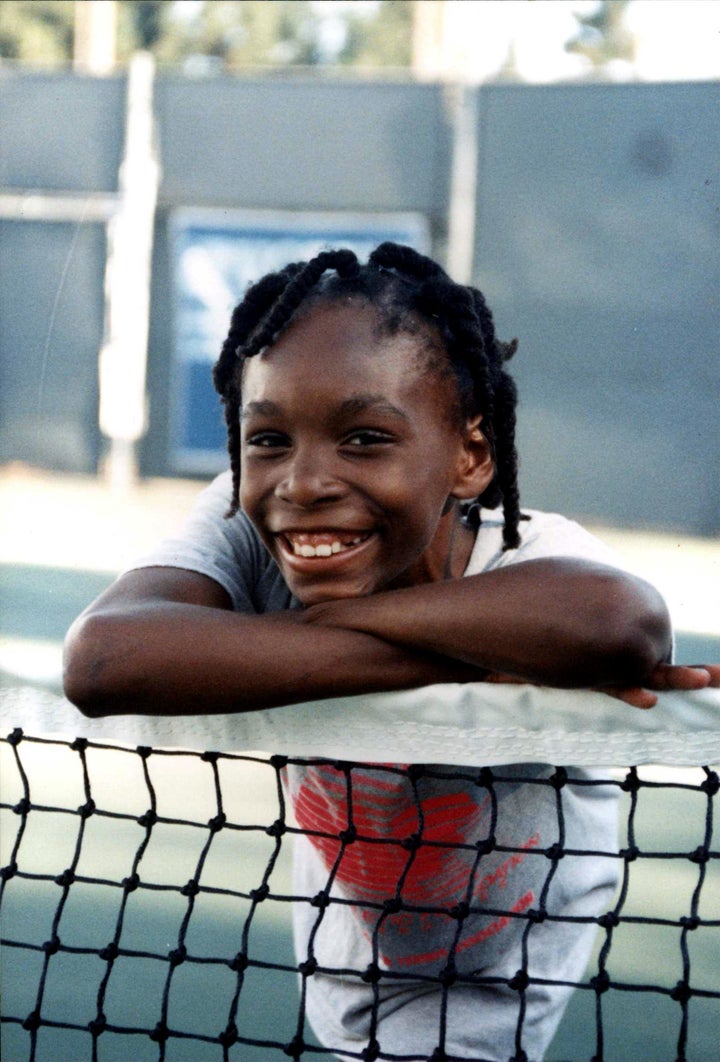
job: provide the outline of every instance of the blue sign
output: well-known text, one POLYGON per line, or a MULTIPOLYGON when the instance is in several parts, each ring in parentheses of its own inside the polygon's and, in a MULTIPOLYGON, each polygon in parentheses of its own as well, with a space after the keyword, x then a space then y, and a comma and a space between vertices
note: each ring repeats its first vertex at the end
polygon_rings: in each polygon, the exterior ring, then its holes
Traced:
POLYGON ((287 262, 312 259, 320 250, 335 247, 349 247, 364 261, 375 246, 387 239, 412 246, 425 253, 429 248, 429 227, 423 215, 414 214, 356 215, 207 211, 178 211, 171 222, 174 274, 174 355, 172 373, 169 461, 172 470, 187 474, 213 474, 227 467, 226 435, 220 402, 212 383, 211 370, 227 334, 232 310, 249 285, 267 272, 282 268, 287 262))

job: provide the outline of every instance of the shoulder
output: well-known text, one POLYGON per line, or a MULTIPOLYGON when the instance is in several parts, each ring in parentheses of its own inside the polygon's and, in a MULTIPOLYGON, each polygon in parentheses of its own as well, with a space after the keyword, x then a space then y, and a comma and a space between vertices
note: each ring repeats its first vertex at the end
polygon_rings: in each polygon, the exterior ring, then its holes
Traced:
POLYGON ((190 512, 176 534, 163 540, 151 551, 139 559, 136 566, 145 566, 151 563, 171 564, 181 558, 217 558, 226 553, 242 552, 250 556, 261 553, 263 548, 249 522, 242 512, 230 518, 226 516, 231 500, 231 482, 229 473, 222 473, 199 493, 190 512))
POLYGON ((228 471, 220 475, 201 491, 189 515, 177 534, 160 542, 155 548, 135 561, 131 568, 154 567, 169 567, 180 568, 205 575, 219 583, 228 593, 237 611, 263 611, 289 607, 289 593, 279 572, 252 525, 242 511, 228 518, 226 514, 231 500, 231 479, 228 471))
POLYGON ((526 518, 519 523, 520 544, 517 549, 503 551, 502 533, 503 519, 501 510, 485 510, 482 514, 482 523, 478 530, 475 543, 466 574, 475 574, 495 568, 538 558, 561 557, 578 557, 617 567, 622 566, 616 553, 598 538, 575 521, 557 513, 548 513, 537 510, 523 509, 526 518))

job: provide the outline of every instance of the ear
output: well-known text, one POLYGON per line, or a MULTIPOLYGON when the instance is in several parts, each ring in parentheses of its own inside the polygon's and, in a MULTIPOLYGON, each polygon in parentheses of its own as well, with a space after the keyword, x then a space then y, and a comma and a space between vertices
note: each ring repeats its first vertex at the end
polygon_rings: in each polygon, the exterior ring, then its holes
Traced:
POLYGON ((490 445, 480 427, 483 415, 477 415, 467 421, 462 434, 462 441, 457 463, 455 485, 450 495, 461 500, 472 499, 483 493, 491 482, 495 474, 495 466, 490 445))

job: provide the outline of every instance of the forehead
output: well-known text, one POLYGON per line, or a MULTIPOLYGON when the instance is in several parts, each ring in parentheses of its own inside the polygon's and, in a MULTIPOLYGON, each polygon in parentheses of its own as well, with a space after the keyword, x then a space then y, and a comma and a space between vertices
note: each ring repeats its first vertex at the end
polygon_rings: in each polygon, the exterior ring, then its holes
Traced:
MULTIPOLYGON (((306 380, 317 384, 321 381, 342 390, 372 383, 375 390, 396 389, 401 384, 407 387, 421 380, 428 382, 428 369, 431 352, 437 357, 439 340, 431 334, 431 329, 419 324, 417 330, 389 333, 377 311, 365 301, 350 299, 343 302, 318 303, 295 319, 274 343, 246 362, 243 368, 242 389, 244 401, 269 387, 281 387, 285 380, 294 387, 306 380)), ((440 381, 435 381, 440 390, 444 391, 440 381)))

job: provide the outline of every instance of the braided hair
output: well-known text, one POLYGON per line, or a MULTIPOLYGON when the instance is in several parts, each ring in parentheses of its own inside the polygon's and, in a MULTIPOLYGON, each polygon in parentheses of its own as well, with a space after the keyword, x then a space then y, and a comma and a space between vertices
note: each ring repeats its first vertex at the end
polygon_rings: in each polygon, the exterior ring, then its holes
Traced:
POLYGON ((232 498, 228 516, 234 515, 239 508, 241 379, 243 362, 274 342, 291 321, 308 312, 320 302, 331 302, 354 297, 374 306, 381 330, 392 336, 400 332, 439 334, 443 350, 434 367, 452 372, 458 385, 458 411, 463 421, 482 412, 482 430, 493 452, 496 474, 486 490, 466 508, 465 517, 474 527, 480 524, 480 509, 503 506, 504 520, 503 538, 505 550, 519 546, 518 524, 520 519, 515 431, 516 386, 503 366, 517 350, 517 340, 504 344, 496 339, 492 315, 480 290, 454 283, 440 264, 408 247, 386 242, 377 247, 362 267, 352 251, 344 249, 322 252, 309 262, 292 263, 278 272, 270 273, 251 286, 232 314, 230 329, 213 372, 214 383, 224 405, 232 479, 232 498))

